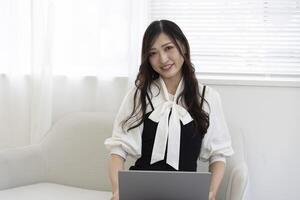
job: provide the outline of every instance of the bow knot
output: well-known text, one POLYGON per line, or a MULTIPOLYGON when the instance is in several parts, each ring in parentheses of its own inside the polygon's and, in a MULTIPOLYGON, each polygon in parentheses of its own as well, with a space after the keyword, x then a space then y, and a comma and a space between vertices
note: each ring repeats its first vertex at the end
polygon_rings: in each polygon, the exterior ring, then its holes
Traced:
POLYGON ((168 141, 167 158, 167 163, 177 170, 179 169, 179 160, 180 142, 180 138, 181 130, 180 121, 185 125, 193 120, 189 113, 186 110, 186 109, 172 101, 166 101, 158 106, 150 115, 149 118, 153 121, 158 123, 153 147, 151 160, 151 164, 163 160, 165 154, 167 143, 168 141))

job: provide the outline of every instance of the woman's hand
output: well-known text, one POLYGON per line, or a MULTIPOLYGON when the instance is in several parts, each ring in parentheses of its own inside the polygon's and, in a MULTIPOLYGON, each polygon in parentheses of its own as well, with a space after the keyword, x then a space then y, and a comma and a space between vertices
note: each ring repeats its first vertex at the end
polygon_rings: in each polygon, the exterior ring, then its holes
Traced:
POLYGON ((216 196, 215 193, 211 192, 209 192, 209 200, 216 200, 216 196))

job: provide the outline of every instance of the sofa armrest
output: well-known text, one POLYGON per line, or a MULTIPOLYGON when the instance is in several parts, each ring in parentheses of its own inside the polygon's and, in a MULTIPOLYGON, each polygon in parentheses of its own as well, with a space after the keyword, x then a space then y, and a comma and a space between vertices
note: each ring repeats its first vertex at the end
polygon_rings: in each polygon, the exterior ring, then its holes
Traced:
POLYGON ((43 181, 45 174, 45 163, 42 157, 41 151, 40 150, 40 146, 36 145, 21 147, 0 151, 0 190, 6 189, 19 186, 35 183, 43 181))
POLYGON ((232 169, 230 174, 229 181, 226 193, 226 200, 243 200, 245 196, 246 189, 248 185, 249 178, 248 173, 248 168, 246 163, 245 162, 241 162, 241 163, 235 165, 232 169))

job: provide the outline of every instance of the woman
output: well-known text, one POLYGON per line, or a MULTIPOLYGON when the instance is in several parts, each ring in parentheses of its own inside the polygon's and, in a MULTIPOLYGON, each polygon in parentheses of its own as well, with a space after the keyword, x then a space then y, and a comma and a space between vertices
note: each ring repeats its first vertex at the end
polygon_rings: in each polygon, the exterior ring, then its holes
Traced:
POLYGON ((218 93, 211 88, 198 83, 193 65, 190 60, 190 50, 188 42, 180 28, 173 22, 167 20, 153 21, 146 30, 143 38, 141 63, 134 87, 129 91, 122 103, 114 124, 113 135, 104 142, 111 153, 110 168, 110 176, 113 194, 112 200, 118 200, 118 171, 123 169, 127 154, 137 158, 136 164, 129 169, 134 170, 196 171, 198 158, 209 162, 209 169, 212 174, 211 181, 209 199, 215 200, 217 192, 223 176, 225 165, 225 157, 233 155, 230 138, 224 117, 220 100, 218 93))

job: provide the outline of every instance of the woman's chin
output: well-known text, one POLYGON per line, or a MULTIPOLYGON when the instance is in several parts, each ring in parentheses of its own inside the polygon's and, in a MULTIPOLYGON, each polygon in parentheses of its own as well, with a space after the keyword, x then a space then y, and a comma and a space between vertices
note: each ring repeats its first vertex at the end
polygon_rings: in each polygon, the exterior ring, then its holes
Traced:
POLYGON ((172 79, 178 77, 182 78, 181 77, 181 74, 179 73, 177 73, 173 71, 171 72, 165 73, 161 73, 160 76, 164 79, 172 79))

